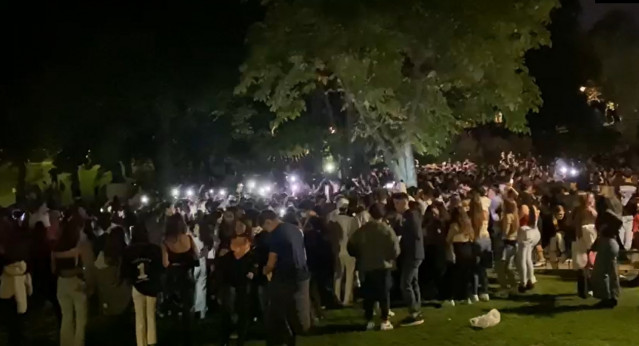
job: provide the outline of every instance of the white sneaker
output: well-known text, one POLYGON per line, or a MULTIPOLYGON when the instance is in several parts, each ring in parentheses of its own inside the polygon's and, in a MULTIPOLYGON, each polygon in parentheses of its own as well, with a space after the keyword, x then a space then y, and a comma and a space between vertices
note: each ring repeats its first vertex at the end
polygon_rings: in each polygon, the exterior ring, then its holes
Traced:
POLYGON ((373 321, 369 321, 366 325, 366 331, 371 331, 375 329, 375 323, 373 321))
MULTIPOLYGON (((390 317, 394 317, 395 315, 395 313, 391 310, 389 310, 388 315, 390 317)), ((392 326, 391 324, 391 328, 392 330, 392 326)))
POLYGON ((478 301, 480 300, 478 295, 472 295, 469 300, 471 300, 473 304, 474 303, 480 302, 478 301))
POLYGON ((463 304, 471 305, 473 304, 473 300, 470 298, 466 299, 468 300, 462 301, 460 302, 463 304))
POLYGON ((455 307, 456 304, 454 300, 447 300, 442 303, 443 306, 455 307))
POLYGON ((479 300, 483 302, 487 302, 490 301, 490 298, 488 294, 486 293, 482 294, 479 295, 479 300))
POLYGON ((383 331, 393 330, 394 328, 390 321, 385 321, 387 322, 382 322, 380 326, 380 330, 383 331))

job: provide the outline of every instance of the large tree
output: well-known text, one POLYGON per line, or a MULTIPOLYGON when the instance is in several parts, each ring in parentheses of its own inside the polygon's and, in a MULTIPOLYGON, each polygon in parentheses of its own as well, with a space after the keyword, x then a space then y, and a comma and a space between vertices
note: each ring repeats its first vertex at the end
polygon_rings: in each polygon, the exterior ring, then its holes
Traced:
POLYGON ((249 55, 242 70, 242 80, 236 90, 266 104, 275 115, 270 127, 275 131, 282 123, 313 114, 307 111, 308 96, 317 91, 339 95, 343 109, 352 122, 351 139, 364 138, 373 142, 395 174, 409 185, 417 184, 412 152, 434 154, 443 148, 452 136, 465 128, 495 120, 495 113, 501 112, 506 126, 513 131, 526 132, 526 113, 537 110, 541 102, 540 93, 523 62, 526 51, 551 43, 547 26, 550 12, 559 2, 555 0, 499 0, 488 2, 465 0, 332 1, 273 0, 266 2, 267 12, 264 22, 254 25, 248 36, 249 55))
POLYGON ((638 140, 639 110, 639 99, 637 95, 637 88, 639 84, 639 31, 639 25, 633 17, 622 11, 614 11, 609 13, 593 26, 589 34, 593 45, 601 63, 601 71, 600 82, 602 91, 605 98, 618 104, 618 110, 623 118, 620 128, 625 140, 636 145, 638 140))

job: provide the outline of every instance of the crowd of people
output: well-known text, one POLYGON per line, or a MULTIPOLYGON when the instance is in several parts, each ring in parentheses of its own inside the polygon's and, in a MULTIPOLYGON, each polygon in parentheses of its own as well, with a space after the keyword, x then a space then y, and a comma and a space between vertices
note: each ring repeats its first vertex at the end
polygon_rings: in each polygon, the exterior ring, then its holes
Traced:
POLYGON ((326 308, 350 307, 362 299, 367 329, 393 330, 391 300, 401 300, 409 313, 396 319, 403 327, 423 324, 422 301, 436 300, 450 306, 490 301, 488 270, 495 269, 499 285, 496 297, 505 298, 536 289, 535 267, 569 267, 578 272, 577 292, 581 297, 595 296, 601 308, 614 308, 620 292, 617 257, 638 244, 639 218, 634 177, 627 171, 606 171, 560 162, 552 167, 506 154, 498 165, 478 165, 467 162, 423 166, 417 188, 386 181, 378 175, 334 184, 324 191, 273 195, 267 198, 244 194, 224 198, 204 192, 140 208, 115 200, 97 209, 79 203, 63 209, 34 196, 25 208, 4 209, 0 214, 0 307, 11 346, 24 343, 25 313, 48 300, 58 321, 60 346, 84 346, 86 324, 94 315, 109 316, 111 331, 135 329, 137 346, 158 345, 156 318, 174 319, 171 324, 183 345, 190 345, 194 320, 219 315, 217 342, 245 344, 252 324, 263 323, 267 345, 294 345, 297 337, 322 321, 326 308), (129 323, 129 315, 135 314, 135 327, 129 323))

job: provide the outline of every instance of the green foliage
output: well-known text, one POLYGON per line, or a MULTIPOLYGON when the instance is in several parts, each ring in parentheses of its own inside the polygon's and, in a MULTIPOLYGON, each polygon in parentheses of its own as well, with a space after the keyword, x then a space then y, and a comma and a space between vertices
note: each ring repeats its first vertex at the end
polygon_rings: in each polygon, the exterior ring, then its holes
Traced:
POLYGON ((619 111, 623 118, 620 129, 627 139, 635 143, 637 142, 637 126, 639 122, 639 115, 637 111, 639 107, 639 98, 637 98, 637 87, 639 83, 639 40, 639 24, 625 12, 611 12, 594 26, 590 33, 591 42, 601 62, 601 76, 600 81, 604 97, 619 104, 619 111))
POLYGON ((524 64, 524 52, 551 43, 547 26, 550 12, 559 2, 555 0, 498 0, 487 3, 468 0, 451 1, 443 0, 425 2, 414 0, 384 1, 274 1, 269 1, 265 21, 253 26, 248 36, 249 52, 236 93, 266 104, 275 115, 269 126, 274 130, 284 123, 298 118, 306 113, 308 96, 315 91, 340 94, 345 109, 351 109, 356 116, 352 138, 371 138, 378 148, 392 154, 403 151, 403 143, 411 143, 418 153, 434 154, 440 151, 453 135, 465 128, 492 121, 497 110, 503 113, 506 127, 517 132, 527 132, 525 116, 531 111, 536 111, 541 103, 540 93, 524 64))

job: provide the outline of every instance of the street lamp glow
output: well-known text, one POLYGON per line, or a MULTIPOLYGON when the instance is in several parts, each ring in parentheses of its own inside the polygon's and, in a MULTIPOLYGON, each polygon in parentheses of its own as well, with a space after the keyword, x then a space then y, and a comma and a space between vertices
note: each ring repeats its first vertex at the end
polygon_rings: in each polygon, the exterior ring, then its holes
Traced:
POLYGON ((141 202, 143 205, 147 205, 148 204, 150 199, 149 198, 147 195, 142 195, 141 198, 141 202))
POLYGON ((585 86, 581 86, 579 89, 581 93, 582 91, 582 93, 585 92, 586 88, 585 86))
POLYGON ((334 163, 332 162, 327 162, 324 166, 324 171, 327 173, 332 173, 334 172, 336 168, 334 163))
POLYGON ((180 194, 180 192, 178 188, 173 188, 171 192, 171 194, 174 198, 178 198, 180 194))

